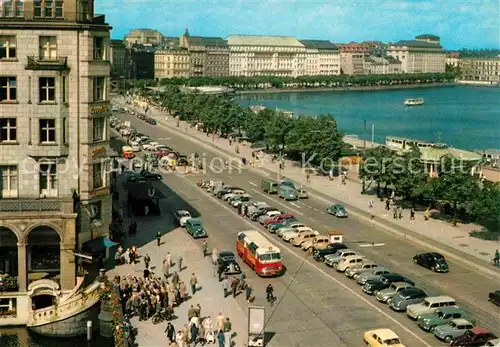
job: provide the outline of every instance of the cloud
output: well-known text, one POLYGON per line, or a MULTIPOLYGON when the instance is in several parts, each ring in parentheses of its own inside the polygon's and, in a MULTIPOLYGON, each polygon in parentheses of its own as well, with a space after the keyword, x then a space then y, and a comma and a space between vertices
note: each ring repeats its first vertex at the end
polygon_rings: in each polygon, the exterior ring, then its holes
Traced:
POLYGON ((178 36, 188 27, 193 34, 200 35, 225 37, 231 34, 243 34, 295 36, 299 38, 310 38, 327 39, 337 42, 372 40, 395 41, 402 39, 410 39, 422 33, 431 33, 440 36, 445 47, 452 49, 464 47, 481 48, 500 48, 500 2, 496 0, 355 0, 348 1, 314 0, 137 0, 96 0, 97 12, 106 14, 109 22, 113 27, 113 37, 122 37, 132 28, 155 28, 170 36, 178 36))

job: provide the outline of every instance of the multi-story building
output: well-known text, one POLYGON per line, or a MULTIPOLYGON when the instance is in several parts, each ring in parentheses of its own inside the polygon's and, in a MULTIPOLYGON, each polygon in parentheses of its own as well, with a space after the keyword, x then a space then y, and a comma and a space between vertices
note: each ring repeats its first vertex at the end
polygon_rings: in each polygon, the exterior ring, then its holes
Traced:
MULTIPOLYGON (((231 35, 228 40, 230 54, 229 61, 229 72, 231 76, 279 76, 296 77, 302 74, 301 71, 305 71, 306 53, 306 47, 294 37, 272 36, 257 36, 231 35)), ((318 65, 315 61, 314 66, 318 65)))
POLYGON ((340 56, 341 74, 348 75, 361 75, 366 74, 365 67, 365 58, 369 56, 370 52, 370 48, 364 45, 355 43, 350 43, 346 44, 336 44, 339 48, 340 52, 340 56))
POLYGON ((446 58, 445 62, 447 66, 454 67, 458 67, 459 64, 460 54, 459 52, 450 52, 446 53, 446 58))
POLYGON ((388 55, 402 62, 402 71, 405 73, 444 73, 446 64, 446 54, 441 45, 440 44, 440 38, 434 35, 423 35, 417 36, 415 40, 405 40, 399 41, 390 45, 387 50, 388 55))
POLYGON ((219 37, 209 37, 191 36, 187 30, 179 39, 179 44, 180 48, 187 50, 189 54, 190 70, 189 75, 193 77, 200 76, 208 76, 212 77, 227 76, 229 75, 229 53, 227 41, 219 37))
POLYGON ((184 49, 166 49, 156 51, 154 55, 154 72, 156 80, 160 80, 166 78, 173 78, 190 77, 191 66, 189 52, 184 49))
POLYGON ((127 48, 122 40, 111 40, 110 45, 110 57, 109 59, 111 63, 111 77, 116 78, 125 78, 128 76, 129 58, 129 49, 127 48))
MULTIPOLYGON (((109 98, 110 59, 109 54, 110 28, 103 15, 94 15, 94 0, 34 1, 11 0, 0 2, 0 169, 2 180, 0 203, 0 271, 17 278, 20 292, 25 292, 29 282, 44 276, 59 280, 61 290, 72 290, 76 284, 75 253, 84 242, 107 235, 111 217, 109 141, 108 119, 110 115, 109 98)), ((17 297, 18 314, 26 315, 29 305, 20 303, 29 297, 24 294, 17 297)))
POLYGON ((459 58, 458 64, 461 74, 461 79, 469 81, 476 81, 493 82, 500 83, 500 57, 485 57, 481 58, 459 58))
POLYGON ((304 68, 296 73, 297 76, 306 75, 310 76, 319 75, 340 75, 340 57, 338 48, 331 42, 326 40, 300 40, 306 50, 305 57, 305 64, 301 62, 298 63, 304 68))
POLYGON ((132 45, 129 51, 130 59, 129 57, 128 78, 131 79, 146 79, 150 80, 154 79, 155 72, 154 71, 154 56, 156 49, 153 45, 149 44, 142 45, 132 45))
POLYGON ((140 45, 151 44, 155 45, 163 43, 164 37, 159 31, 150 29, 134 29, 129 32, 129 34, 125 35, 124 41, 127 46, 130 47, 133 45, 140 45))
POLYGON ((364 69, 366 74, 396 74, 401 73, 401 62, 391 57, 368 56, 370 57, 365 58, 365 64, 364 69))

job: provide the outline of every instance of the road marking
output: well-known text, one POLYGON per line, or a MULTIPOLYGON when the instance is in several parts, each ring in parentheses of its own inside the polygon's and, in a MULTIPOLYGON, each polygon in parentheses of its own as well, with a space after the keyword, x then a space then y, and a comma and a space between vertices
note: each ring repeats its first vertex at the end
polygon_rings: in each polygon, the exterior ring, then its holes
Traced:
POLYGON ((378 247, 385 246, 385 243, 373 243, 371 244, 363 244, 358 246, 362 248, 373 247, 378 247))
POLYGON ((313 207, 309 205, 307 205, 307 207, 312 209, 313 207))
POLYGON ((319 209, 315 208, 313 208, 315 211, 320 212, 319 209))
POLYGON ((320 211, 320 214, 325 215, 325 213, 320 211))
MULTIPOLYGON (((322 274, 342 287, 347 291, 365 303, 380 314, 384 316, 411 335, 426 347, 431 347, 431 346, 411 330, 387 313, 382 310, 374 304, 339 280, 316 265, 302 255, 298 254, 287 247, 281 247, 281 248, 295 257, 314 268, 322 274)), ((252 230, 256 230, 265 238, 273 244, 276 242, 260 230, 252 223, 246 219, 242 218, 243 222, 251 227, 252 230)), ((234 215, 235 211, 222 203, 222 202, 210 195, 206 195, 208 198, 213 200, 225 209, 232 212, 234 215)), ((190 185, 195 186, 194 184, 187 180, 186 180, 190 185)), ((397 264, 393 259, 387 259, 390 261, 397 264)), ((178 176, 182 178, 184 176, 178 176)))
POLYGON ((262 194, 260 191, 253 188, 252 187, 252 191, 258 194, 264 195, 265 196, 276 203, 286 208, 287 209, 292 211, 299 215, 303 215, 304 214, 290 207, 290 206, 283 203, 272 198, 267 195, 262 194))
POLYGON ((249 184, 255 187, 258 187, 256 186, 258 185, 253 182, 249 181, 249 184))
POLYGON ((295 203, 291 202, 290 204, 298 208, 301 208, 301 206, 300 206, 295 203))

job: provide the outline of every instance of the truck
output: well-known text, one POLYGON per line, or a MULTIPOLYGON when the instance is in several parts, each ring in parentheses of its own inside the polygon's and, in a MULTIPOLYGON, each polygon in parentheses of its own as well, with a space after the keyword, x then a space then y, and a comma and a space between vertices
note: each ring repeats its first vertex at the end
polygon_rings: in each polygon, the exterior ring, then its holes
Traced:
POLYGON ((275 194, 278 192, 278 188, 279 184, 278 182, 271 180, 262 180, 261 185, 261 190, 269 194, 275 194))

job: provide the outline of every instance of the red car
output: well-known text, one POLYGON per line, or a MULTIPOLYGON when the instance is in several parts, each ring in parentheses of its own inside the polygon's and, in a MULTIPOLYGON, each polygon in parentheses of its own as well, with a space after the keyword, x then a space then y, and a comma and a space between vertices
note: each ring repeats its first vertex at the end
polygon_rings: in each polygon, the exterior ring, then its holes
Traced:
POLYGON ((477 347, 482 346, 488 341, 496 338, 496 336, 485 329, 480 327, 476 327, 468 331, 463 335, 455 338, 450 342, 450 346, 471 347, 477 347))
POLYGON ((283 219, 288 218, 294 218, 296 217, 292 214, 283 214, 264 220, 263 225, 266 226, 269 224, 276 223, 280 223, 283 219))

